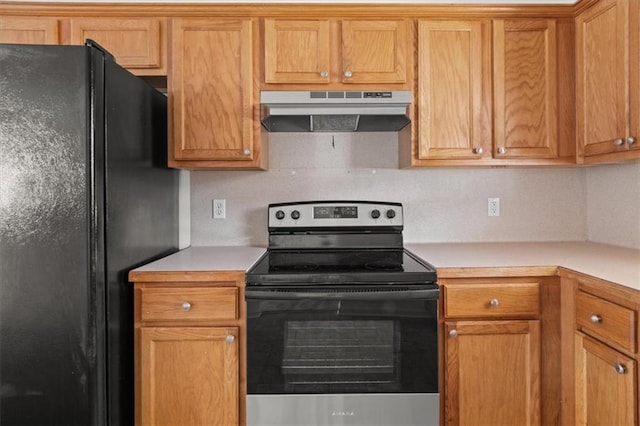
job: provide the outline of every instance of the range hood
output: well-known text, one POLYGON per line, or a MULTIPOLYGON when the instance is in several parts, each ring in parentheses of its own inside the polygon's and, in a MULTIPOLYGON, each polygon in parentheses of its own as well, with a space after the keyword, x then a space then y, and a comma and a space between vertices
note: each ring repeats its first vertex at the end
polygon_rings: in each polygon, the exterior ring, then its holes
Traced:
POLYGON ((411 122, 406 112, 411 102, 411 91, 261 91, 262 124, 270 132, 351 132, 398 131, 411 122))

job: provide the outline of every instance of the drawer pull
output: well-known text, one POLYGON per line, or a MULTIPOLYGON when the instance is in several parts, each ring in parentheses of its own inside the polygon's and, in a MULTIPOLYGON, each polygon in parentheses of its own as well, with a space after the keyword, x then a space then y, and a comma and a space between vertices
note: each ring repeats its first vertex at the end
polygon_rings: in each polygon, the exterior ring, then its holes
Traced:
POLYGON ((624 365, 620 363, 616 363, 614 367, 616 372, 619 374, 625 374, 627 370, 626 369, 624 365))
POLYGON ((494 308, 499 306, 499 302, 498 299, 497 299, 493 298, 495 299, 491 299, 489 303, 490 307, 492 307, 494 308))
POLYGON ((449 331, 449 336, 452 337, 456 337, 458 333, 457 334, 457 330, 454 329, 449 331))
POLYGON ((191 309, 191 304, 188 302, 183 302, 182 305, 182 310, 186 312, 190 311, 191 309))
POLYGON ((227 335, 225 340, 226 340, 227 343, 233 343, 235 340, 235 336, 231 335, 227 335))
POLYGON ((592 314, 590 318, 590 321, 595 324, 598 324, 602 322, 602 318, 601 316, 596 314, 592 314))

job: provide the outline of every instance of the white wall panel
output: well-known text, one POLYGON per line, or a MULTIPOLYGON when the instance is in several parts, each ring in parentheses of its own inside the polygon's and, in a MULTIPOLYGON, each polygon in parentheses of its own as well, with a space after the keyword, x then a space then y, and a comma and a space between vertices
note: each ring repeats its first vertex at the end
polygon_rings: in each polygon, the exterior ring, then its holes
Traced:
POLYGON ((640 249, 640 163, 608 165, 586 168, 587 209, 588 239, 592 241, 640 249))

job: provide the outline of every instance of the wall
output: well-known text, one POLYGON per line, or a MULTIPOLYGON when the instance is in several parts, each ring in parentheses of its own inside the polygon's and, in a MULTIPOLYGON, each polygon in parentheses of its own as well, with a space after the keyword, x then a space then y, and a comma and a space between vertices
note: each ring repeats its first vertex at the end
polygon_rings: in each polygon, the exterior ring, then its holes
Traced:
POLYGON ((640 249, 640 163, 599 166, 586 169, 586 177, 588 240, 640 249))
POLYGON ((269 203, 304 200, 351 199, 394 201, 403 203, 405 211, 405 242, 497 241, 542 241, 583 240, 587 239, 585 169, 567 168, 441 168, 398 170, 397 137, 392 133, 344 134, 271 134, 269 171, 204 171, 191 173, 191 245, 266 245, 266 207, 269 203), (212 219, 212 198, 226 198, 227 219, 212 219), (501 217, 487 217, 487 197, 499 197, 501 201, 501 217))

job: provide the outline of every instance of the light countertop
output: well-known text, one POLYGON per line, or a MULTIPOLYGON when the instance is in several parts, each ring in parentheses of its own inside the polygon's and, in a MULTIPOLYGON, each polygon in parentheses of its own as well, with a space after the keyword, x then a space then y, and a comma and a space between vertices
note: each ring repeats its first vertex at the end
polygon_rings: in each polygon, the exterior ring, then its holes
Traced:
POLYGON ((131 272, 169 272, 174 271, 178 272, 197 271, 246 271, 265 253, 266 249, 259 247, 235 246, 204 246, 200 247, 189 247, 180 251, 135 269, 131 272))
MULTIPOLYGON (((446 274, 446 269, 541 267, 562 267, 635 289, 640 291, 640 250, 587 242, 524 242, 517 243, 407 243, 405 247, 446 274)), ((134 270, 138 272, 187 271, 246 271, 266 252, 264 247, 227 246, 225 247, 204 246, 200 247, 190 247, 134 270)))
POLYGON ((559 242, 537 243, 523 242, 525 243, 447 243, 405 244, 406 248, 440 270, 451 268, 505 268, 528 267, 562 267, 601 279, 640 290, 640 250, 588 242, 559 242))

